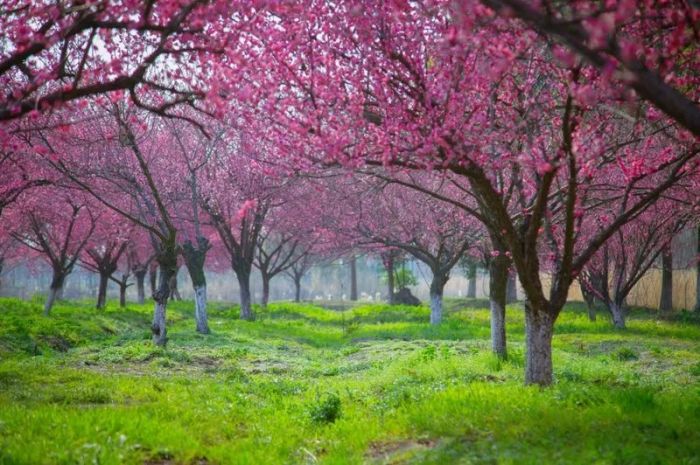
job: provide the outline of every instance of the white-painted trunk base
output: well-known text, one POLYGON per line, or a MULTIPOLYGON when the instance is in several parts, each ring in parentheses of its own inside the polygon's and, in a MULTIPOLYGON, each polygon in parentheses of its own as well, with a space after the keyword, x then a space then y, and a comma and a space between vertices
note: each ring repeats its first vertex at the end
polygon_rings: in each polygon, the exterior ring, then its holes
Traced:
POLYGON ((154 314, 152 327, 153 343, 160 346, 165 346, 167 341, 166 320, 166 302, 160 302, 156 301, 154 310, 154 314))
POLYGON ((195 307, 195 311, 196 329, 198 333, 207 334, 210 332, 208 325, 207 304, 207 298, 206 285, 194 287, 195 307))
POLYGON ((443 309, 442 306, 442 295, 432 294, 430 297, 430 310, 431 308, 430 323, 433 324, 440 324, 442 320, 443 309))
POLYGON ((490 300, 490 317, 491 333, 492 349, 494 353, 500 357, 504 358, 507 356, 505 326, 505 308, 495 300, 490 300))

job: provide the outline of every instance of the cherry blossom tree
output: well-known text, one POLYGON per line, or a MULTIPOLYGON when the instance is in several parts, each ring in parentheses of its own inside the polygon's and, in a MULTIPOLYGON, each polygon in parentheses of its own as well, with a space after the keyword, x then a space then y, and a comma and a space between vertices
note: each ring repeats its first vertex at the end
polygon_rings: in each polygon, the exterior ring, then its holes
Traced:
POLYGON ((55 191, 48 195, 27 197, 19 204, 13 205, 12 220, 15 225, 12 235, 18 241, 35 253, 51 267, 52 275, 49 291, 44 307, 44 315, 48 316, 57 298, 60 298, 66 278, 73 270, 89 240, 95 228, 97 218, 86 199, 82 199, 75 192, 55 191))
POLYGON ((162 175, 169 171, 164 167, 170 162, 159 156, 166 131, 157 131, 160 121, 125 104, 115 103, 105 107, 95 107, 91 109, 91 116, 84 125, 73 125, 63 132, 40 132, 35 138, 35 143, 48 153, 46 161, 79 188, 91 196, 105 207, 117 213, 134 225, 142 228, 147 232, 154 251, 154 259, 159 268, 158 284, 153 296, 155 303, 152 327, 153 343, 163 346, 167 343, 166 314, 167 301, 170 297, 172 280, 178 269, 178 255, 177 230, 170 207, 168 194, 174 189, 162 175))
POLYGON ((700 17, 700 8, 695 1, 676 0, 660 3, 647 0, 615 0, 601 3, 585 2, 540 3, 523 0, 483 0, 482 4, 490 8, 482 8, 475 2, 463 0, 458 22, 462 28, 470 29, 475 21, 491 17, 494 10, 506 17, 517 17, 543 35, 554 38, 602 72, 614 78, 614 82, 628 87, 696 136, 700 136, 700 108, 697 104, 699 81, 697 48, 700 41, 697 24, 700 17))
MULTIPOLYGON (((554 58, 549 46, 532 33, 499 17, 466 30, 453 24, 454 12, 447 3, 436 3, 429 10, 412 3, 388 4, 377 10, 354 2, 338 7, 314 3, 315 21, 300 20, 302 13, 263 23, 260 27, 268 36, 293 35, 296 39, 273 48, 254 48, 256 59, 272 63, 264 72, 248 69, 256 85, 237 95, 264 109, 268 133, 291 152, 318 163, 337 163, 351 168, 388 165, 406 170, 442 170, 450 173, 469 189, 459 198, 446 199, 485 224, 492 241, 499 241, 511 256, 526 297, 526 383, 548 384, 552 382, 551 341, 555 322, 567 298, 569 286, 592 256, 626 223, 633 220, 683 177, 688 166, 697 160, 698 147, 683 128, 653 117, 654 109, 625 97, 626 87, 607 86, 611 76, 559 54, 554 58), (605 215, 607 224, 592 236, 582 234, 587 223, 605 215), (539 276, 542 271, 553 276, 547 293, 539 276), (607 209, 602 199, 616 198, 617 209, 607 209), (605 92, 591 92, 598 86, 605 92)), ((259 44, 259 36, 249 40, 259 44)))
POLYGON ((688 217, 679 213, 678 205, 668 201, 662 201, 631 222, 619 229, 616 233, 586 265, 579 277, 582 287, 605 305, 611 316, 614 326, 621 329, 625 327, 625 300, 633 288, 669 246, 673 238, 687 223, 688 217))
POLYGON ((70 102, 84 103, 86 97, 126 91, 134 104, 165 116, 173 116, 174 107, 184 104, 194 107, 211 89, 201 77, 211 70, 210 63, 225 52, 227 43, 235 38, 234 16, 244 22, 249 6, 247 2, 190 0, 184 1, 155 1, 133 2, 121 1, 13 2, 0 6, 0 28, 3 32, 3 42, 0 49, 0 121, 14 119, 29 113, 45 112, 70 102))
POLYGON ((82 266, 98 274, 99 282, 96 305, 96 309, 104 309, 106 304, 107 288, 109 282, 118 268, 119 263, 127 247, 129 234, 128 227, 123 224, 124 220, 112 211, 106 211, 101 214, 89 242, 85 247, 80 259, 82 266))
POLYGON ((470 224, 468 216, 451 206, 431 199, 420 193, 395 184, 387 184, 373 177, 356 176, 345 179, 344 183, 333 179, 332 188, 336 197, 335 201, 326 200, 327 204, 343 204, 353 212, 352 216, 346 216, 349 212, 330 211, 325 213, 322 224, 327 228, 336 228, 340 234, 354 238, 355 243, 366 247, 391 248, 402 250, 428 266, 432 273, 430 292, 431 324, 440 324, 443 316, 442 298, 444 287, 449 279, 450 272, 467 250, 472 247, 482 233, 478 224, 470 224))

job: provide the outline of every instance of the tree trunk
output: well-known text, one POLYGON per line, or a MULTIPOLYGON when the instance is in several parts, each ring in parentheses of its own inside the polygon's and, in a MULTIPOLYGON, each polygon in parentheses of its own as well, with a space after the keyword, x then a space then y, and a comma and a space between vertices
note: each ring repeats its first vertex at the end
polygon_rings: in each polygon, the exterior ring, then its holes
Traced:
POLYGON ((526 356, 525 383, 546 386, 551 384, 553 380, 552 351, 552 341, 554 322, 554 317, 546 313, 544 309, 534 309, 526 302, 525 314, 526 324, 526 356))
POLYGON ((106 302, 107 285, 108 285, 109 276, 104 274, 105 273, 100 273, 99 277, 99 281, 97 297, 96 308, 97 309, 101 310, 105 308, 106 302))
POLYGON ((49 316, 54 304, 56 300, 60 300, 61 295, 63 286, 65 279, 65 275, 59 272, 55 271, 53 273, 52 280, 47 298, 45 302, 44 309, 44 316, 49 316))
POLYGON ((583 284, 580 287, 585 303, 586 303, 589 320, 592 322, 596 322, 595 298, 593 293, 589 292, 583 284))
POLYGON ((476 298, 476 290, 477 266, 476 262, 470 262, 468 269, 468 284, 466 298, 476 298))
POLYGON ((661 294, 659 306, 660 312, 666 314, 671 312, 673 308, 673 257, 670 244, 669 246, 662 254, 662 273, 661 294))
POLYGON ((195 315, 196 331, 201 334, 209 334, 210 330, 208 324, 206 278, 204 271, 204 267, 206 258, 206 254, 209 249, 209 241, 202 237, 198 237, 196 248, 190 241, 186 241, 183 245, 182 252, 186 267, 192 282, 194 292, 195 304, 195 315))
POLYGON ((134 272, 136 280, 137 290, 137 304, 144 304, 145 300, 145 278, 147 271, 144 269, 143 271, 139 270, 134 272))
POLYGON ((394 260, 393 256, 390 252, 385 264, 387 275, 387 282, 388 302, 390 305, 394 305, 395 282, 394 277, 395 279, 394 272, 395 274, 394 265, 394 260))
POLYGON ((431 312, 430 317, 430 323, 434 325, 441 324, 443 317, 443 295, 444 287, 449 277, 437 271, 433 271, 433 276, 430 287, 430 308, 431 312))
POLYGON ((127 284, 125 279, 120 285, 119 294, 119 303, 121 308, 127 307, 126 306, 126 298, 127 284))
POLYGON ((492 350, 498 357, 505 359, 507 355, 505 316, 505 309, 507 293, 509 260, 503 255, 491 259, 489 269, 490 278, 489 293, 491 334, 492 350))
POLYGON ((353 255, 350 259, 351 284, 350 291, 350 301, 358 301, 357 280, 357 270, 356 257, 353 255))
POLYGON ((517 301, 517 295, 516 272, 512 271, 508 273, 507 279, 506 298, 506 303, 513 303, 517 301))
POLYGON ((207 302, 206 284, 202 284, 194 287, 195 307, 195 313, 196 331, 201 334, 209 334, 210 330, 208 325, 207 302))
POLYGON ((180 269, 176 267, 175 272, 171 278, 170 287, 170 298, 177 301, 181 301, 182 299, 178 289, 178 282, 177 277, 179 270, 180 269))
POLYGON ((65 277, 56 291, 56 300, 60 300, 59 301, 64 299, 65 279, 65 277))
POLYGON ((700 224, 697 228, 697 246, 696 244, 697 252, 696 275, 696 301, 694 311, 700 313, 700 224))
POLYGON ((239 285, 240 293, 240 319, 254 321, 254 315, 252 309, 251 303, 250 280, 250 273, 245 271, 236 272, 239 285))
POLYGON ((295 290, 295 302, 300 302, 301 298, 301 277, 296 277, 294 278, 295 290))
POLYGON ((157 278, 158 264, 154 262, 153 262, 149 269, 149 281, 151 292, 152 295, 156 293, 157 289, 157 278))
POLYGON ((269 301, 270 285, 270 278, 267 274, 263 273, 261 274, 262 280, 262 296, 261 305, 263 309, 266 309, 269 301))
POLYGON ((614 327, 618 329, 623 329, 626 327, 625 320, 625 314, 624 305, 622 302, 618 302, 610 301, 607 305, 611 315, 614 327))
POLYGON ((159 346, 165 346, 167 342, 166 313, 167 303, 170 294, 170 290, 169 286, 177 269, 177 253, 174 250, 165 252, 157 258, 159 266, 158 290, 152 295, 155 302, 154 313, 152 327, 153 343, 159 346))

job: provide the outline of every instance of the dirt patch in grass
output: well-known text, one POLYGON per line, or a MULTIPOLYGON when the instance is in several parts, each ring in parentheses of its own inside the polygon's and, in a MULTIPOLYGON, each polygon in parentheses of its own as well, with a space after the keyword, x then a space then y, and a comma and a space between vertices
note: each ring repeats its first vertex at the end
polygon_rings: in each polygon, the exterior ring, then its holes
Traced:
POLYGON ((366 458, 372 463, 400 463, 410 455, 418 451, 434 448, 439 442, 437 439, 425 438, 409 439, 394 441, 383 441, 371 443, 365 455, 366 458))
MULTIPOLYGON (((144 461, 144 465, 181 465, 185 462, 179 462, 175 460, 171 454, 167 453, 159 453, 153 457, 149 458, 144 461)), ((187 465, 209 465, 211 462, 205 457, 200 457, 194 459, 187 463, 187 465)))
POLYGON ((43 343, 50 347, 50 348, 59 352, 67 352, 72 346, 71 342, 61 336, 57 335, 46 335, 38 337, 38 342, 43 343))

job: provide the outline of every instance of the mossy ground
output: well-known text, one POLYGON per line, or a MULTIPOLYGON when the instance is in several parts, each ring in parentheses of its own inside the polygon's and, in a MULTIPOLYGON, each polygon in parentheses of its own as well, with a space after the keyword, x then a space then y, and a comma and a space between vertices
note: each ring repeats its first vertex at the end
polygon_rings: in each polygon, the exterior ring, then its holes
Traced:
POLYGON ((119 309, 111 302, 106 311, 96 312, 88 302, 63 302, 49 318, 41 317, 41 303, 0 298, 0 464, 482 464, 700 464, 700 325, 691 321, 657 321, 653 315, 639 310, 630 317, 628 330, 616 332, 604 317, 591 324, 580 306, 569 305, 558 321, 554 340, 555 386, 545 389, 523 386, 523 312, 517 304, 508 308, 509 360, 501 362, 490 354, 488 312, 484 301, 448 301, 446 321, 438 327, 428 325, 428 309, 366 305, 342 312, 303 304, 275 303, 254 322, 237 320, 237 308, 212 302, 210 311, 211 336, 195 334, 191 303, 177 302, 168 309, 169 343, 166 349, 154 348, 149 341, 150 305, 119 309))

